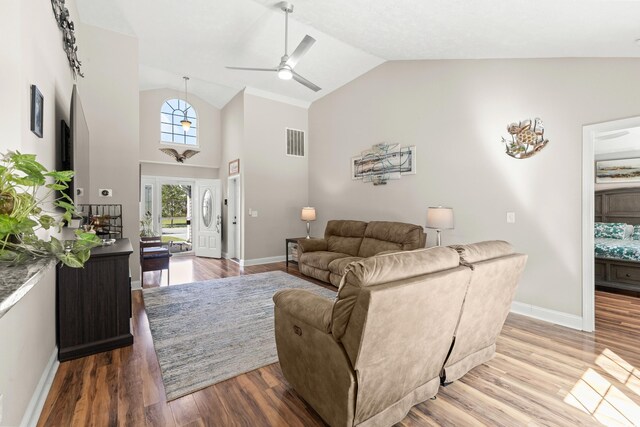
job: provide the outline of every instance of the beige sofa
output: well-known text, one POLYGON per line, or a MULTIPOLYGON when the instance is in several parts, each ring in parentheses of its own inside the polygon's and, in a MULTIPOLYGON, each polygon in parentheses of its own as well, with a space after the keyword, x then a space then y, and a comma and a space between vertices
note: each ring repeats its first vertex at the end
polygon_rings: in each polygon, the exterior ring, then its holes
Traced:
POLYGON ((344 273, 346 266, 355 261, 387 251, 414 250, 425 246, 426 236, 421 226, 397 222, 375 221, 369 222, 346 220, 332 220, 327 223, 323 239, 309 239, 299 240, 298 248, 299 254, 298 266, 301 273, 319 280, 330 283, 337 287, 344 273))
POLYGON ((330 426, 390 426, 404 418, 412 406, 436 395, 444 371, 451 380, 490 357, 495 349, 495 338, 504 321, 515 287, 526 262, 526 255, 516 254, 506 242, 486 242, 455 248, 439 247, 378 255, 356 261, 347 267, 335 300, 324 298, 303 290, 283 290, 275 294, 275 334, 279 360, 284 376, 291 385, 318 413, 330 426), (485 310, 496 314, 479 316, 473 327, 481 340, 475 340, 470 322, 484 304, 485 310))

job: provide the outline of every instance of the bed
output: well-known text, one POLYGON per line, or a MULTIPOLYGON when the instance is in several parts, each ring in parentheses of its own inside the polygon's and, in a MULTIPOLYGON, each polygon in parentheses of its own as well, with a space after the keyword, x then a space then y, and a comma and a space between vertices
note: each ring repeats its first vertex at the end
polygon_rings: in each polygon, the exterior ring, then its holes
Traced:
MULTIPOLYGON (((631 238, 619 239, 596 237, 594 246, 595 264, 595 284, 597 289, 604 290, 614 290, 640 293, 640 240, 635 240, 631 238)), ((623 223, 633 225, 640 225, 640 187, 596 191, 595 196, 595 223, 623 223)))

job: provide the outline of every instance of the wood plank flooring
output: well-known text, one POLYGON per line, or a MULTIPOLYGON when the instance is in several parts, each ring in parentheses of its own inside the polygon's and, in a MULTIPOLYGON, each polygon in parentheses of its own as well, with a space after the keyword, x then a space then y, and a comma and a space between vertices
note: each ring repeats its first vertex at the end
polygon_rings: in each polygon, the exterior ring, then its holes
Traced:
MULTIPOLYGON (((497 344, 497 355, 493 360, 473 370, 460 380, 440 390, 437 399, 417 405, 398 426, 535 426, 640 425, 640 299, 596 291, 596 333, 585 333, 510 314, 497 344)), ((140 291, 135 291, 133 299, 133 325, 135 340, 133 346, 61 363, 39 421, 38 426, 322 426, 324 422, 288 385, 276 363, 217 384, 168 403, 165 398, 159 366, 156 358, 140 291)), ((172 258, 171 284, 276 270, 286 270, 283 263, 241 268, 230 260, 209 260, 177 256, 172 258)), ((145 283, 156 287, 167 280, 158 273, 145 273, 145 283)), ((299 275, 295 266, 288 273, 299 275)))

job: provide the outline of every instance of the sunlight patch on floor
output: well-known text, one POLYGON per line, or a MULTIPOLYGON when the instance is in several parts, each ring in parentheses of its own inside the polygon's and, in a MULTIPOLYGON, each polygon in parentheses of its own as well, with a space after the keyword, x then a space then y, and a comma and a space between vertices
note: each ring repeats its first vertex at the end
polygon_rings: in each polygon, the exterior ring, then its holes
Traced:
MULTIPOLYGON (((619 389, 613 385, 605 378, 593 369, 589 368, 578 381, 570 392, 565 398, 564 402, 582 411, 590 414, 599 422, 607 426, 631 426, 640 424, 640 406, 619 389)), ((596 359, 596 364, 606 372, 637 394, 640 389, 640 372, 609 349, 605 349, 596 359)))

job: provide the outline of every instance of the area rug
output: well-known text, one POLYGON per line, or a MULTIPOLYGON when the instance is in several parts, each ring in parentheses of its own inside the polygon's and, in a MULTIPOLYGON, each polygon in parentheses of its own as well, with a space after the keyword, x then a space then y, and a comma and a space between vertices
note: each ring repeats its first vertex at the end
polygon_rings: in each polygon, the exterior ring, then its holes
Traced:
POLYGON ((156 352, 160 366, 167 399, 172 400, 219 382, 267 365, 277 362, 277 355, 274 333, 273 294, 280 289, 295 288, 307 289, 317 294, 331 298, 335 297, 335 292, 280 271, 275 271, 158 288, 146 289, 142 293, 156 352))

